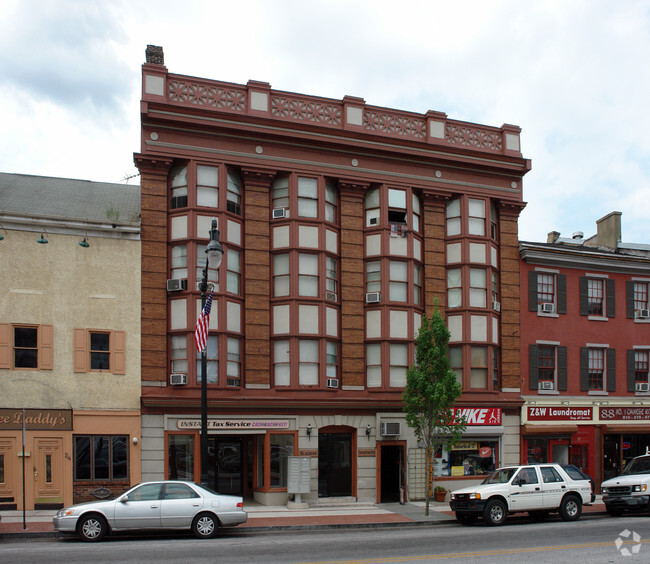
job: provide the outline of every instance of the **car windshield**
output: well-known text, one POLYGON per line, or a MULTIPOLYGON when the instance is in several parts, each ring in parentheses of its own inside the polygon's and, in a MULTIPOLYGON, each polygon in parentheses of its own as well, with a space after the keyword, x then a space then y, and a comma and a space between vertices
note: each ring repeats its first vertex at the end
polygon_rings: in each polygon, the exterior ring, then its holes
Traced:
POLYGON ((517 469, 515 468, 502 468, 504 469, 499 469, 487 477, 482 483, 485 484, 497 484, 508 483, 513 476, 517 469))
POLYGON ((631 463, 627 466, 623 472, 623 475, 644 474, 650 473, 650 456, 646 456, 633 459, 631 463))

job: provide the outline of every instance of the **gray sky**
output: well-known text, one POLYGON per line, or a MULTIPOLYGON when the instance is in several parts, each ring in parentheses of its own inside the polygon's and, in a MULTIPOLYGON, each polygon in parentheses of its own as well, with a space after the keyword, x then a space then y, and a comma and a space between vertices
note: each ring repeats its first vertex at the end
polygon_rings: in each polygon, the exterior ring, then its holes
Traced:
POLYGON ((267 81, 276 89, 340 99, 347 94, 364 98, 368 104, 417 112, 440 111, 455 119, 495 126, 510 123, 522 127, 521 147, 525 157, 532 159, 533 170, 524 178, 524 200, 529 203, 520 218, 520 240, 545 241, 547 232, 557 229, 565 237, 578 230, 593 236, 597 219, 614 210, 622 211, 623 241, 650 244, 650 0, 474 0, 470 1, 360 0, 183 0, 0 0, 0 171, 116 182, 136 173, 132 155, 139 150, 139 108, 141 69, 147 44, 163 45, 166 65, 170 72, 238 83, 251 79, 267 81))

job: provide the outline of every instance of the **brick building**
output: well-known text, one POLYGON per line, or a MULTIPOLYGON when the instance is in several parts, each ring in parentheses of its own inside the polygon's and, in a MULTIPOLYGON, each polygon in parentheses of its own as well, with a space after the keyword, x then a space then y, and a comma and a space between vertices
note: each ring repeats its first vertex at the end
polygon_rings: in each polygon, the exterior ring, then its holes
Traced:
POLYGON ((522 459, 523 463, 553 461, 575 464, 594 477, 597 484, 620 473, 626 462, 650 448, 650 395, 648 378, 650 346, 649 288, 650 284, 650 245, 625 243, 621 239, 621 212, 613 212, 597 221, 597 234, 586 239, 580 231, 566 238, 555 232, 550 232, 546 243, 520 242, 522 292, 521 337, 522 393, 525 404, 522 409, 522 459))
POLYGON ((199 478, 200 370, 192 332, 201 306, 197 283, 201 279, 212 218, 216 219, 225 253, 221 265, 208 273, 214 289, 208 348, 209 483, 219 491, 243 494, 267 504, 287 503, 287 456, 298 455, 311 458, 310 498, 347 497, 375 501, 394 501, 404 487, 411 499, 423 496, 423 454, 403 418, 401 395, 421 318, 438 299, 451 331, 450 356, 464 390, 459 405, 472 420, 463 443, 451 452, 438 452, 435 471, 445 480, 467 481, 499 464, 519 462, 520 386, 518 215, 523 207, 521 182, 531 163, 520 152, 520 128, 513 126, 491 127, 456 121, 437 111, 418 114, 372 106, 352 95, 337 100, 273 90, 268 83, 255 81, 240 85, 168 73, 160 47, 149 46, 143 70, 141 149, 134 159, 142 175, 142 478, 199 478))

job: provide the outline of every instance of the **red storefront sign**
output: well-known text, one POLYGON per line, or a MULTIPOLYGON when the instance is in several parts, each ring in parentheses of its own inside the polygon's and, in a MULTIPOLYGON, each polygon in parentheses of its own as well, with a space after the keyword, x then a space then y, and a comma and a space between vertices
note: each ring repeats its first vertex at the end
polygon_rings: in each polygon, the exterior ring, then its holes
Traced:
POLYGON ((600 420, 638 421, 644 421, 650 419, 650 407, 599 407, 600 420))
POLYGON ((589 407, 574 407, 556 406, 546 407, 528 406, 528 415, 527 417, 529 421, 591 421, 593 417, 593 408, 589 407))
POLYGON ((482 408, 473 407, 469 408, 453 408, 454 417, 464 416, 467 425, 501 425, 502 416, 502 412, 501 408, 482 408))

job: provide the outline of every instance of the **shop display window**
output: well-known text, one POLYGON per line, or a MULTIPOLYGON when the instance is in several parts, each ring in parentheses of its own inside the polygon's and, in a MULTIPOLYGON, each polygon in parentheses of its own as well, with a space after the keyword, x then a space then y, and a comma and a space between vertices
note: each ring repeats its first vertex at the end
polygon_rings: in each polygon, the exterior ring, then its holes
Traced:
POLYGON ((527 464, 543 463, 548 462, 548 443, 547 439, 535 439, 529 438, 527 441, 527 464))
POLYGON ((183 480, 194 481, 194 435, 170 434, 168 437, 168 479, 175 480, 183 480))
POLYGON ((450 450, 439 448, 434 459, 434 476, 479 476, 491 474, 496 468, 498 441, 479 440, 477 441, 462 441, 454 445, 450 450))

